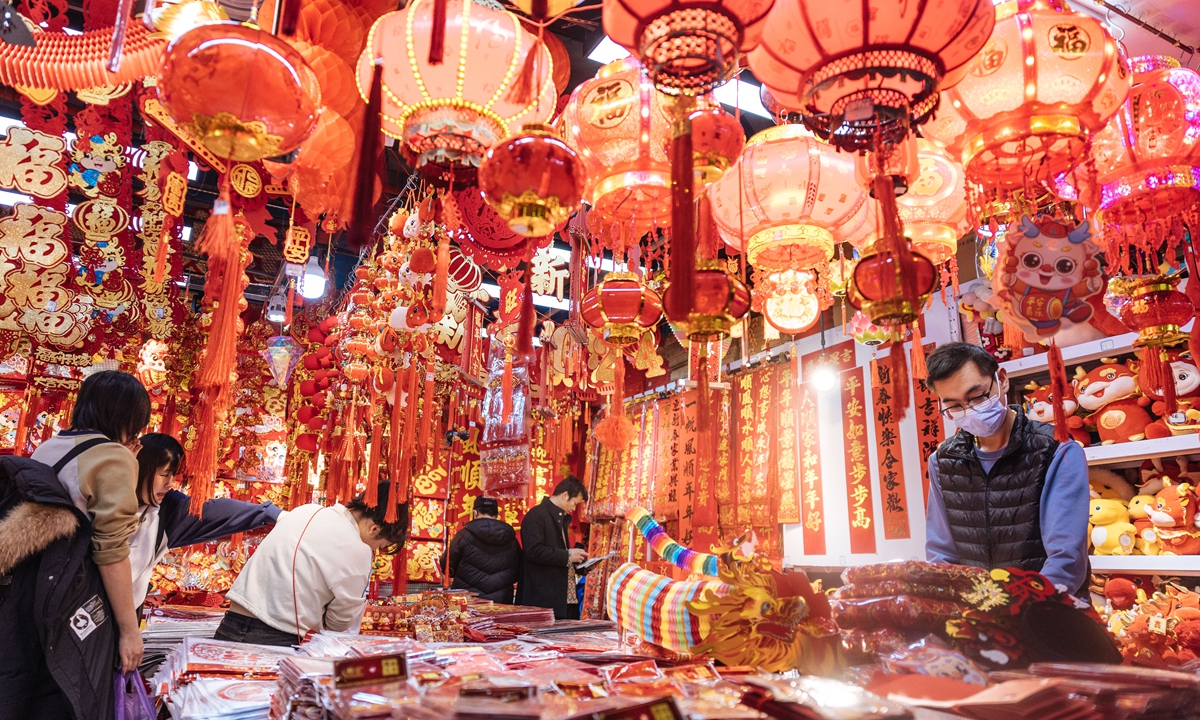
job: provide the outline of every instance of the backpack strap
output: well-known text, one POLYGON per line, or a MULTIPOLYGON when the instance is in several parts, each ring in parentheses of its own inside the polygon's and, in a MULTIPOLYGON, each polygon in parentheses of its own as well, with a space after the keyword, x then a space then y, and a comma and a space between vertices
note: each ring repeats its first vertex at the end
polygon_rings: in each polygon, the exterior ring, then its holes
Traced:
POLYGON ((99 438, 92 438, 76 445, 54 464, 53 471, 57 476, 69 462, 84 452, 98 445, 115 442, 105 437, 99 438))

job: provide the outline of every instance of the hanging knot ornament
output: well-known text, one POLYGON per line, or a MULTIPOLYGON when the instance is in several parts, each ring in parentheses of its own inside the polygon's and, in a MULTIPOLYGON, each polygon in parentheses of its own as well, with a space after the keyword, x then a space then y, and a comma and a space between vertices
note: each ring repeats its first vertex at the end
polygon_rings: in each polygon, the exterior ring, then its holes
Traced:
POLYGON ((1177 410, 1175 381, 1167 351, 1168 347, 1183 344, 1189 336, 1180 329, 1193 318, 1196 309, 1191 299, 1177 288, 1181 278, 1179 274, 1160 274, 1133 279, 1115 278, 1110 282, 1110 291, 1127 299, 1120 307, 1120 321, 1139 335, 1133 344, 1140 349, 1138 354, 1142 364, 1138 374, 1138 383, 1147 394, 1163 399, 1166 417, 1170 418, 1177 410))
POLYGON ((217 156, 235 161, 250 162, 291 152, 300 146, 316 125, 320 96, 318 79, 298 52, 281 39, 255 27, 233 23, 208 23, 189 30, 168 46, 158 80, 161 101, 173 120, 217 156))
POLYGON ((1124 103, 1130 89, 1130 74, 1126 60, 1103 20, 1072 10, 1064 0, 1019 0, 998 6, 995 28, 980 51, 968 63, 963 80, 943 93, 938 117, 925 127, 925 136, 948 148, 962 162, 970 180, 992 187, 1022 188, 1031 181, 1044 184, 1077 166, 1085 157, 1089 138, 1099 132, 1124 103))
POLYGON ((368 100, 376 58, 382 65, 382 132, 400 141, 402 153, 412 165, 437 179, 454 178, 460 186, 472 182, 489 148, 524 125, 548 121, 556 107, 557 92, 553 82, 553 62, 545 45, 523 28, 516 15, 467 0, 415 0, 402 10, 386 13, 373 23, 357 68, 358 89, 364 101, 368 100), (530 99, 521 98, 513 90, 531 53, 535 53, 530 99), (437 36, 445 39, 444 51, 431 61, 431 46, 437 36), (437 16, 439 8, 445 8, 440 28, 437 16))
POLYGON ((478 175, 479 187, 491 207, 506 221, 512 231, 527 237, 542 237, 550 234, 563 225, 581 205, 585 178, 584 168, 576 152, 561 140, 552 128, 539 124, 524 125, 520 134, 510 137, 489 151, 478 175))
POLYGON ((658 90, 669 95, 700 95, 711 91, 731 78, 737 69, 739 56, 757 46, 773 0, 660 0, 649 2, 642 0, 603 0, 603 23, 606 34, 641 60, 658 90))
POLYGON ((647 328, 653 327, 662 316, 662 302, 657 292, 644 285, 635 274, 628 272, 610 272, 601 282, 587 292, 582 299, 580 313, 584 321, 590 326, 600 332, 605 341, 614 346, 632 345, 639 342, 647 328))
POLYGON ((748 56, 752 70, 779 102, 804 115, 804 122, 817 134, 843 150, 854 151, 902 142, 910 127, 924 123, 938 106, 938 90, 957 81, 961 69, 985 44, 996 20, 991 0, 950 0, 938 3, 838 3, 819 0, 776 0, 763 30, 762 44, 748 56))

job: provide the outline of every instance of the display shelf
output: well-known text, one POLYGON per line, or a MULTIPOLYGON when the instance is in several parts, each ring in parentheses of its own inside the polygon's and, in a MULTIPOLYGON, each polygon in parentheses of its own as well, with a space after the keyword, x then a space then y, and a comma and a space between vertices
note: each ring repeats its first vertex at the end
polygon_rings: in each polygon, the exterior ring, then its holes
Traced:
POLYGON ((1168 575, 1172 574, 1193 575, 1200 575, 1200 556, 1187 556, 1165 555, 1154 556, 1140 555, 1130 556, 1093 556, 1089 557, 1093 572, 1115 572, 1168 575))
MULTIPOLYGON (((1064 365, 1082 363, 1134 351, 1133 342, 1137 337, 1137 333, 1128 333, 1123 335, 1108 337, 1076 345, 1061 348, 1064 365)), ((999 366, 1005 369, 1010 378, 1026 376, 1048 371, 1047 353, 1040 353, 1003 362, 999 366)))
POLYGON ((1097 445, 1083 448, 1089 465, 1103 465, 1138 462, 1154 457, 1173 456, 1200 453, 1200 434, 1191 433, 1171 437, 1105 445, 1097 445))

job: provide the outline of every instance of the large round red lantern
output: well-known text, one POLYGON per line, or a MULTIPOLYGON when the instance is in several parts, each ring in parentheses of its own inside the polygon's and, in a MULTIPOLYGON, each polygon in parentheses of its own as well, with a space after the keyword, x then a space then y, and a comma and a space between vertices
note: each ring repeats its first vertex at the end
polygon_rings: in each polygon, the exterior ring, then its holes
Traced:
POLYGON ((905 269, 906 261, 885 247, 883 242, 877 242, 869 248, 854 269, 850 290, 847 296, 851 306, 863 311, 874 324, 885 326, 903 325, 916 320, 925 301, 932 291, 937 277, 936 271, 929 259, 908 249, 900 250, 910 254, 911 277, 905 269))
POLYGON ((709 188, 714 218, 729 250, 740 253, 745 243, 749 263, 762 270, 810 269, 831 258, 837 245, 845 241, 860 247, 874 226, 874 209, 865 189, 856 183, 853 157, 821 142, 801 125, 780 125, 763 130, 748 141, 737 165, 709 188))
POLYGON ((739 157, 744 147, 746 139, 744 130, 735 117, 714 102, 693 111, 688 118, 692 129, 693 165, 695 190, 699 192, 721 178, 739 157))
POLYGON ((1195 310, 1192 302, 1177 287, 1181 279, 1178 275, 1152 276, 1135 279, 1115 278, 1110 286, 1114 293, 1126 298, 1119 311, 1122 323, 1139 334, 1135 346, 1161 346, 1177 344, 1188 337, 1180 329, 1191 320, 1195 310))
POLYGON ((998 6, 996 26, 985 46, 969 63, 961 83, 943 92, 938 117, 927 125, 924 135, 956 153, 971 180, 992 188, 1022 188, 1032 179, 1045 183, 1076 166, 1084 157, 1089 138, 1100 130, 1121 107, 1129 93, 1130 75, 1125 58, 1103 21, 1071 10, 1064 0, 1019 0, 998 6))
POLYGON ((991 0, 949 0, 937 3, 853 3, 818 0, 777 0, 765 24, 760 46, 748 58, 756 77, 769 87, 776 100, 786 105, 798 98, 804 105, 790 108, 803 113, 805 124, 840 149, 855 150, 902 141, 910 126, 926 122, 938 104, 938 88, 954 83, 958 69, 969 61, 987 40, 996 19, 991 0))
POLYGON ((606 342, 618 346, 630 345, 639 342, 646 329, 657 323, 662 314, 662 303, 658 293, 644 285, 632 272, 611 272, 599 283, 585 294, 581 302, 580 310, 582 318, 592 327, 601 332, 606 342))
POLYGON ((250 162, 287 153, 299 147, 315 126, 320 95, 318 79, 298 52, 282 40, 258 28, 235 23, 209 23, 195 27, 177 38, 167 49, 158 81, 161 102, 175 120, 217 156, 235 161, 250 162))
POLYGON ((402 142, 402 151, 411 164, 439 176, 449 173, 471 177, 482 162, 488 149, 526 124, 546 122, 556 108, 557 97, 550 54, 511 12, 486 7, 469 0, 446 0, 444 57, 439 65, 428 63, 438 0, 415 0, 402 10, 384 14, 373 25, 358 63, 357 76, 360 95, 367 101, 376 58, 383 63, 382 131, 402 142), (523 98, 514 88, 531 51, 537 54, 530 98, 523 98))
POLYGON ((756 47, 773 0, 603 0, 603 20, 605 32, 614 41, 627 49, 642 61, 658 89, 667 94, 701 95, 708 92, 728 80, 737 69, 739 55, 756 47))
POLYGON ((539 237, 551 234, 555 228, 564 224, 581 205, 585 176, 583 166, 575 151, 568 146, 548 126, 531 124, 524 127, 522 133, 505 140, 488 152, 487 158, 480 169, 478 179, 480 189, 493 209, 506 220, 513 231, 524 236, 539 237))
POLYGON ((561 120, 565 141, 579 153, 588 174, 584 198, 591 207, 591 215, 603 222, 629 225, 635 233, 641 234, 658 224, 667 225, 671 206, 671 168, 666 150, 670 137, 674 100, 656 91, 632 57, 603 66, 596 77, 581 84, 575 91, 563 111, 561 120))

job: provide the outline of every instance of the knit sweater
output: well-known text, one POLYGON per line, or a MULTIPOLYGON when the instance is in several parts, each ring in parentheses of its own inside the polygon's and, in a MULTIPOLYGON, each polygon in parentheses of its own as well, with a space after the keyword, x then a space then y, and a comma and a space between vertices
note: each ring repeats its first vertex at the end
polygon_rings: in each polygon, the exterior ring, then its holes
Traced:
MULTIPOLYGON (((93 560, 98 565, 109 565, 126 559, 130 553, 128 541, 138 526, 138 503, 136 493, 138 470, 137 460, 130 450, 115 441, 94 446, 68 463, 57 475, 77 508, 91 517, 93 560)), ((104 435, 94 431, 63 431, 40 445, 32 455, 32 459, 52 466, 78 443, 104 435)))

